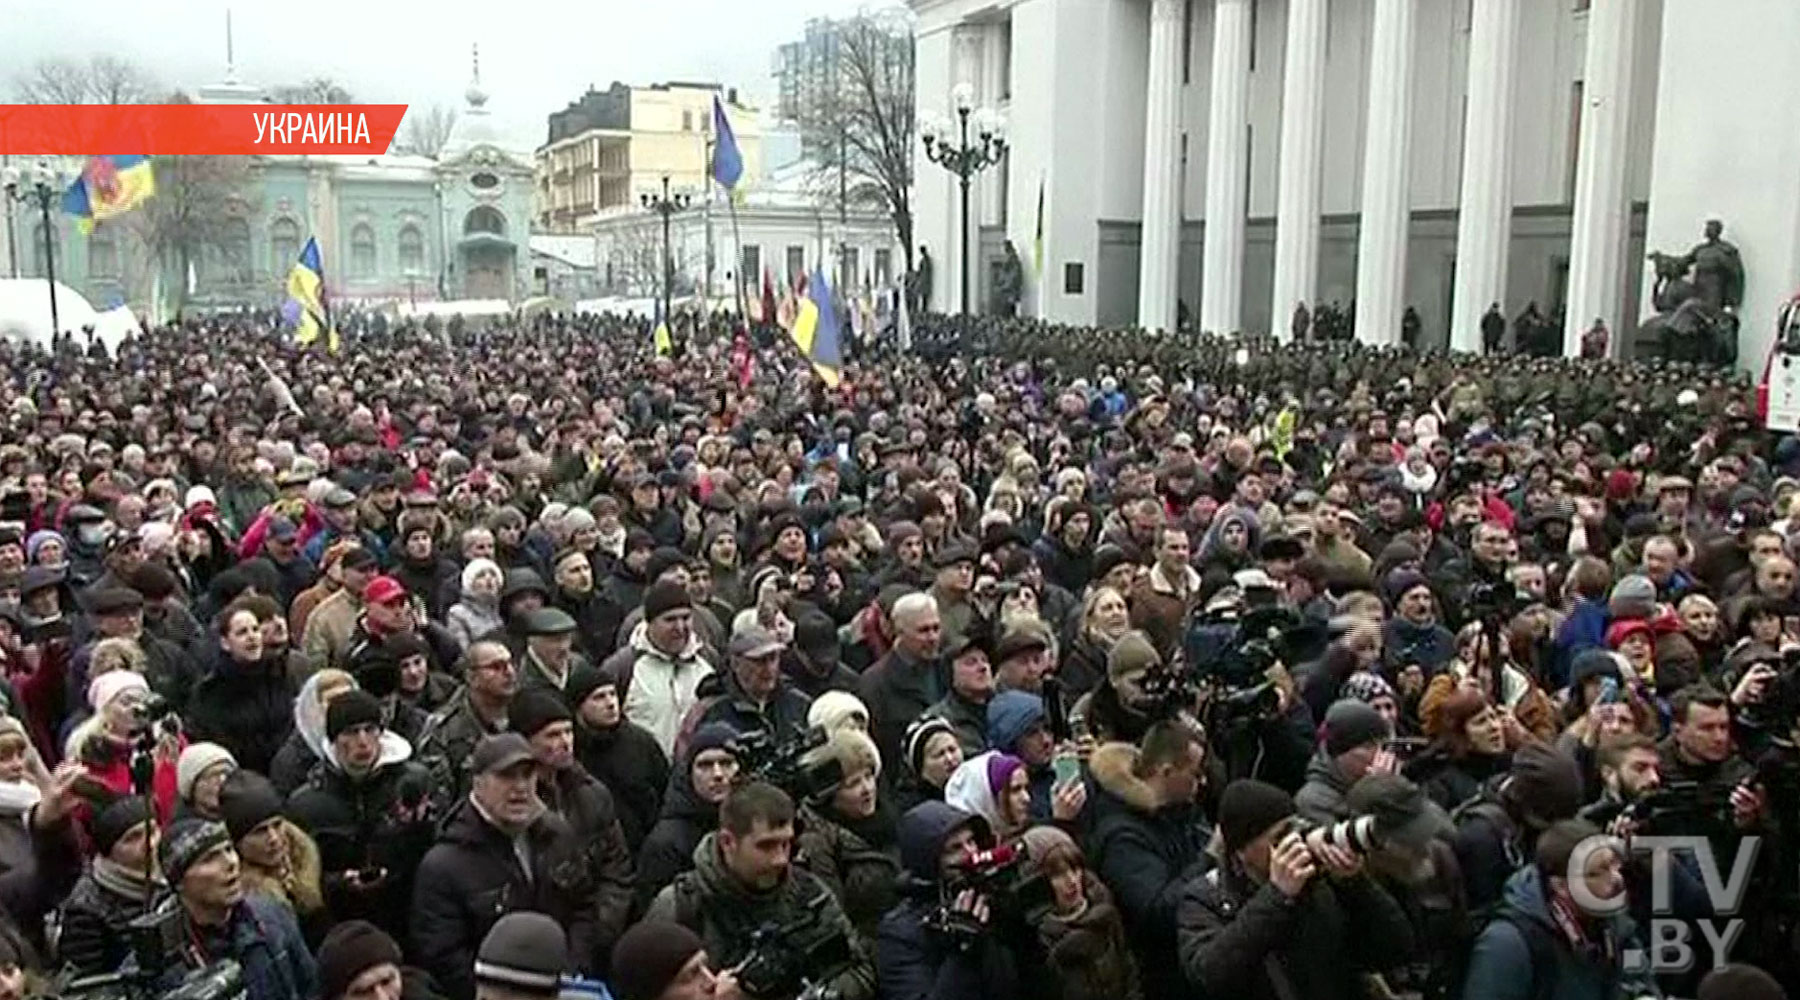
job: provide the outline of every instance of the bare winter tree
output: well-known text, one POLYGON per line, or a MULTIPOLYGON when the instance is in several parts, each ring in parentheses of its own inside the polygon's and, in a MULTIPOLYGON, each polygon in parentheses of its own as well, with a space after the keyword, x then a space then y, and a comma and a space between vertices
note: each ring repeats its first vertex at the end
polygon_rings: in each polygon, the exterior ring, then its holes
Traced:
POLYGON ((435 103, 428 108, 409 108, 393 148, 396 153, 437 157, 447 142, 455 125, 457 114, 453 108, 435 103))
POLYGON ((271 96, 275 103, 286 104, 343 104, 354 103, 355 98, 349 90, 341 84, 327 77, 314 77, 295 84, 277 86, 271 90, 271 96))
POLYGON ((68 59, 42 59, 15 79, 15 96, 21 104, 133 104, 147 102, 159 91, 153 77, 137 65, 110 55, 101 54, 84 62, 68 59))
MULTIPOLYGON (((613 293, 636 298, 653 298, 662 294, 662 242, 660 221, 654 214, 611 230, 602 265, 604 279, 610 283, 608 290, 613 293)), ((671 249, 677 296, 690 290, 692 283, 686 280, 688 256, 683 246, 676 244, 671 249)))
MULTIPOLYGON (((218 260, 241 269, 248 269, 247 222, 258 210, 249 156, 160 156, 153 159, 157 194, 121 220, 131 231, 172 288, 185 288, 184 278, 191 265, 218 260)), ((175 94, 167 103, 188 103, 188 98, 175 94)))
POLYGON ((915 54, 905 9, 862 14, 836 23, 835 65, 825 93, 804 113, 800 125, 805 143, 817 152, 820 165, 811 183, 834 208, 841 198, 847 208, 875 205, 889 213, 905 254, 908 274, 913 262, 913 219, 910 201, 916 130, 915 101, 915 54))

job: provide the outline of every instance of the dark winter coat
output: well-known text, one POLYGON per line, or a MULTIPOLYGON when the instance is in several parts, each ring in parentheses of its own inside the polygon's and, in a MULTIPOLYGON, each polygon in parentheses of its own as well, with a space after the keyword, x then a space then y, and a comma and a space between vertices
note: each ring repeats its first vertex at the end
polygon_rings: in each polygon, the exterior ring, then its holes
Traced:
POLYGON ((709 723, 723 723, 739 733, 766 732, 779 741, 806 730, 810 699, 784 680, 780 681, 766 703, 759 703, 744 692, 732 670, 716 671, 700 681, 696 689, 697 702, 690 710, 682 727, 684 736, 709 723))
POLYGON ((627 848, 635 856, 661 812, 662 797, 668 786, 670 768, 668 759, 650 732, 622 718, 620 724, 609 730, 599 730, 577 721, 575 728, 576 756, 588 773, 605 785, 612 795, 627 848))
POLYGON ((607 599, 598 590, 590 589, 586 594, 577 594, 558 587, 553 588, 552 604, 564 611, 577 621, 576 650, 594 664, 601 663, 616 650, 622 620, 627 610, 607 599))
POLYGON ((442 799, 434 799, 432 772, 395 747, 391 750, 384 739, 384 755, 371 774, 358 781, 330 762, 316 765, 308 781, 289 798, 287 817, 313 838, 319 849, 322 886, 328 909, 336 920, 365 919, 405 941, 415 871, 423 854, 432 844, 442 799), (368 868, 385 869, 387 877, 373 892, 352 887, 346 874, 368 868))
POLYGON ((1333 758, 1321 747, 1308 764, 1305 782, 1295 796, 1296 813, 1303 819, 1316 824, 1329 823, 1348 817, 1351 813, 1346 804, 1346 797, 1352 783, 1333 758))
POLYGON ((272 764, 293 728, 293 706, 296 689, 288 674, 285 661, 265 661, 244 665, 222 655, 211 671, 195 686, 184 720, 191 740, 216 742, 231 752, 240 766, 266 775, 272 771, 272 764))
POLYGON ((1047 912, 1033 921, 1046 962, 1045 974, 1032 979, 1043 986, 1051 1000, 1138 1000, 1143 996, 1134 955, 1124 929, 1122 917, 1105 885, 1091 872, 1084 872, 1084 892, 1089 904, 1077 915, 1066 919, 1047 912))
POLYGON ((846 937, 854 957, 850 967, 825 984, 842 1000, 872 1000, 876 995, 872 957, 824 882, 803 868, 790 867, 785 878, 772 890, 759 890, 746 885, 735 876, 720 857, 716 834, 709 834, 695 850, 694 867, 657 895, 645 918, 680 922, 702 938, 709 959, 731 968, 749 955, 755 933, 764 926, 793 924, 810 912, 814 932, 834 931, 846 937))
POLYGON ((522 835, 529 841, 533 871, 525 873, 510 837, 483 817, 472 800, 464 800, 446 822, 436 843, 420 863, 414 892, 411 927, 412 955, 441 984, 450 1000, 470 1000, 474 995, 473 969, 476 950, 497 919, 516 910, 533 910, 550 916, 567 930, 572 970, 585 975, 597 974, 600 884, 588 862, 588 850, 565 821, 546 811, 522 835))
POLYGON ((848 918, 865 940, 873 940, 879 920, 897 902, 900 867, 894 814, 880 808, 874 816, 853 826, 843 822, 829 809, 803 805, 800 810, 801 828, 797 843, 797 863, 816 875, 840 902, 848 918))
POLYGON ((182 916, 184 939, 194 942, 196 948, 183 949, 154 983, 161 995, 166 995, 199 966, 190 963, 203 956, 208 962, 230 957, 241 965, 247 1000, 310 1000, 318 994, 318 969, 291 910, 280 902, 263 895, 246 894, 225 925, 218 929, 198 927, 182 916))
POLYGON ((1235 863, 1213 869, 1187 886, 1180 908, 1179 961, 1184 977, 1196 995, 1264 1000, 1301 996, 1310 1000, 1359 1000, 1363 995, 1359 972, 1377 972, 1405 961, 1412 951, 1412 929, 1398 903, 1366 873, 1342 881, 1318 875, 1291 901, 1271 884, 1255 885, 1235 863))
MULTIPOLYGON (((144 899, 107 887, 90 871, 81 876, 60 911, 60 933, 57 950, 61 963, 72 968, 78 977, 118 971, 131 951, 132 941, 127 924, 145 913, 144 899)), ((160 905, 166 895, 166 890, 154 893, 153 906, 160 905)))
POLYGON ((972 822, 986 826, 968 813, 941 802, 928 802, 912 809, 902 818, 899 830, 900 853, 905 871, 902 902, 880 920, 875 947, 877 980, 882 1000, 996 1000, 1020 995, 1021 975, 1016 952, 997 934, 982 934, 963 948, 958 942, 925 926, 924 919, 939 907, 939 863, 943 844, 953 832, 972 822))
POLYGON ((637 858, 638 891, 640 903, 646 905, 680 874, 691 868, 694 852, 703 838, 718 826, 718 805, 701 800, 692 785, 692 751, 671 771, 659 818, 644 839, 637 858))
POLYGON ((470 703, 465 689, 453 697, 449 703, 429 718, 419 739, 417 757, 453 785, 448 791, 454 798, 466 794, 472 785, 473 775, 470 769, 474 751, 483 738, 504 730, 488 727, 470 703))
POLYGON ((987 703, 974 703, 953 691, 926 710, 924 714, 942 719, 950 724, 962 749, 965 761, 990 749, 987 737, 987 703))
POLYGON ((613 794, 576 762, 548 777, 539 777, 538 792, 553 813, 564 821, 586 853, 585 866, 594 887, 593 929, 589 943, 597 950, 590 956, 576 956, 577 963, 601 975, 605 971, 614 943, 626 927, 632 909, 635 874, 632 857, 624 839, 613 794))
POLYGON ((1176 997, 1183 994, 1179 975, 1168 960, 1175 948, 1178 910, 1185 886, 1213 863, 1204 850, 1210 836, 1197 806, 1192 804, 1160 805, 1153 790, 1132 772, 1139 758, 1136 746, 1110 742, 1097 748, 1088 762, 1095 786, 1088 806, 1094 822, 1084 847, 1096 873, 1112 890, 1136 951, 1146 997, 1176 997))
MULTIPOLYGON (((1530 1000, 1538 996, 1555 1000, 1610 1000, 1617 997, 1660 996, 1653 980, 1643 972, 1627 973, 1623 967, 1576 952, 1550 915, 1543 879, 1534 866, 1516 872, 1506 884, 1499 917, 1489 922, 1478 936, 1469 960, 1463 995, 1488 1000, 1530 1000)), ((1589 935, 1602 934, 1611 940, 1614 955, 1642 944, 1630 917, 1622 913, 1599 924, 1587 924, 1589 935)))
POLYGON ((918 717, 947 694, 949 689, 941 664, 935 661, 919 662, 898 649, 892 649, 862 674, 858 695, 870 713, 870 732, 884 761, 904 760, 903 745, 905 729, 918 717))

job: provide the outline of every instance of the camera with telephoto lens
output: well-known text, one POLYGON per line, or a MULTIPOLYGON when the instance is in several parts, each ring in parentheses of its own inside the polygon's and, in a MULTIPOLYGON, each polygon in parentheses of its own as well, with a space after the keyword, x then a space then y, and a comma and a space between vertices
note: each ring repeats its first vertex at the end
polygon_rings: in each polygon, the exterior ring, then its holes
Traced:
POLYGON ((1381 832, 1377 818, 1372 815, 1360 815, 1333 823, 1316 825, 1296 818, 1291 827, 1292 831, 1307 839, 1316 831, 1323 843, 1347 850, 1358 856, 1365 856, 1381 846, 1381 832))
POLYGON ((779 788, 797 801, 817 801, 834 792, 843 779, 842 764, 833 757, 808 764, 806 757, 829 740, 823 728, 816 727, 779 740, 766 730, 758 730, 735 737, 727 746, 739 764, 740 783, 763 782, 779 788))
POLYGON ((834 1000, 837 991, 828 984, 856 962, 853 947, 843 928, 825 920, 822 910, 831 897, 822 893, 814 904, 785 922, 765 924, 752 933, 750 947, 734 968, 742 993, 757 1000, 834 1000))

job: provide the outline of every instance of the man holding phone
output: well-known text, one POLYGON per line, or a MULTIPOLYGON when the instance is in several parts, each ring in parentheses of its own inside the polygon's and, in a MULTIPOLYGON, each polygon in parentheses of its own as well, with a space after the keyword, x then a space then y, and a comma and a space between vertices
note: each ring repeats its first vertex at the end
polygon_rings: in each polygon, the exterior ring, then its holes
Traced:
POLYGON ((993 749, 1019 757, 1026 765, 1031 797, 1030 815, 1033 820, 1071 822, 1078 817, 1086 802, 1086 786, 1080 779, 1080 764, 1071 746, 1058 747, 1051 733, 1043 700, 1039 696, 1021 691, 1004 691, 992 697, 987 706, 988 743, 993 749))

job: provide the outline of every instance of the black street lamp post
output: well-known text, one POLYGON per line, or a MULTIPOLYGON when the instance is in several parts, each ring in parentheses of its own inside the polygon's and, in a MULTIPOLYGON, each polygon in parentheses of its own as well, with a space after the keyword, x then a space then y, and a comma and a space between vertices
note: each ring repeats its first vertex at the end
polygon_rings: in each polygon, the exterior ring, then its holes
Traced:
POLYGON ((969 206, 971 181, 976 174, 999 163, 1006 153, 1008 145, 1002 133, 1003 124, 995 112, 974 108, 973 91, 967 84, 959 84, 953 91, 955 145, 951 140, 951 124, 940 120, 927 121, 920 128, 928 159, 948 170, 958 178, 960 187, 961 281, 961 314, 970 315, 970 295, 969 206), (975 142, 971 144, 970 133, 972 118, 977 134, 975 142))
POLYGON ((662 240, 662 319, 673 329, 672 298, 673 262, 671 244, 671 219, 673 215, 690 207, 690 196, 684 193, 671 194, 669 176, 661 177, 661 196, 647 193, 641 196, 643 207, 661 216, 662 240))
POLYGON ((56 172, 47 161, 40 160, 29 176, 17 168, 9 167, 0 172, 0 188, 9 203, 6 207, 8 244, 12 271, 15 276, 18 272, 16 242, 10 202, 37 206, 44 234, 44 246, 53 336, 60 334, 55 271, 55 247, 56 233, 51 221, 51 206, 60 194, 56 172))

